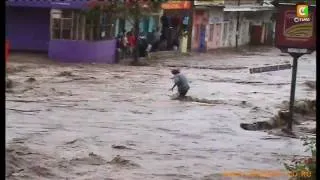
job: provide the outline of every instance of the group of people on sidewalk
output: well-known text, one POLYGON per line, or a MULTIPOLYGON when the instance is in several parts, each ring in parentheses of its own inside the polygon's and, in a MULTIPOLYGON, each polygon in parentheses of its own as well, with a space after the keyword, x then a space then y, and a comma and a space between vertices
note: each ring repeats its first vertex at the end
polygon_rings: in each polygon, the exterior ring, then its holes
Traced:
POLYGON ((125 58, 132 55, 135 48, 137 44, 137 40, 136 38, 133 30, 132 30, 128 32, 124 31, 118 35, 117 40, 117 53, 119 57, 118 58, 120 59, 125 58))
POLYGON ((143 57, 147 56, 150 52, 154 51, 173 50, 178 50, 180 44, 180 40, 181 34, 187 30, 188 20, 188 16, 181 17, 177 15, 168 16, 165 12, 161 19, 161 23, 162 25, 161 30, 159 27, 155 28, 152 32, 140 32, 138 37, 134 36, 136 35, 133 29, 127 33, 124 29, 117 37, 117 60, 123 59, 132 56, 135 50, 139 51, 139 56, 143 57))
POLYGON ((160 42, 161 33, 158 28, 154 30, 153 31, 153 32, 147 34, 142 32, 139 35, 137 39, 133 30, 132 30, 128 32, 124 31, 117 36, 117 49, 118 59, 121 59, 132 56, 135 50, 139 51, 139 55, 143 57, 147 55, 148 53, 157 49, 160 42))

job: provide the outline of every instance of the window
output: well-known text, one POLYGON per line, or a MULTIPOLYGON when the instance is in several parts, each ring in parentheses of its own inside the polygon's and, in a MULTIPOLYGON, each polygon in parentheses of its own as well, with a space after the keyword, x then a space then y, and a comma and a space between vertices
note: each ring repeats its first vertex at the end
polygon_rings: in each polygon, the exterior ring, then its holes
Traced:
POLYGON ((101 12, 100 16, 96 19, 86 19, 86 30, 85 34, 86 40, 101 40, 110 39, 114 37, 114 24, 113 26, 111 15, 107 13, 103 12, 101 12))
POLYGON ((52 39, 71 39, 72 37, 72 25, 73 27, 72 21, 73 17, 73 13, 71 10, 67 11, 67 10, 62 11, 58 10, 53 10, 51 11, 52 21, 51 19, 52 25, 52 39))
POLYGON ((71 39, 76 40, 84 40, 85 34, 84 35, 85 31, 85 18, 78 13, 74 13, 73 21, 74 27, 72 30, 73 38, 71 39))
POLYGON ((209 41, 213 41, 214 31, 214 24, 210 24, 209 33, 209 41))
POLYGON ((103 12, 99 12, 98 16, 93 17, 89 18, 83 13, 79 11, 71 10, 51 10, 51 38, 54 39, 80 40, 100 40, 109 39, 113 38, 114 30, 113 21, 110 14, 103 12))

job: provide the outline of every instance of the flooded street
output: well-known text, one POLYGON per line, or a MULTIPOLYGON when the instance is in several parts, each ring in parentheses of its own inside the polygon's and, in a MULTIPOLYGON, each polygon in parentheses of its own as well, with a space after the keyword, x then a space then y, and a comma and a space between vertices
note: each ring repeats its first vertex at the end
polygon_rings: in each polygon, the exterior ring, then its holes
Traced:
MULTIPOLYGON (((278 64, 292 63, 292 57, 281 54, 279 50, 267 48, 261 52, 253 51, 238 54, 232 53, 203 54, 195 56, 164 60, 147 67, 136 67, 116 65, 83 65, 79 64, 61 65, 53 63, 47 64, 43 61, 39 62, 42 57, 12 55, 9 65, 13 72, 7 76, 15 82, 12 91, 6 93, 6 146, 14 151, 21 151, 27 153, 13 158, 17 164, 21 160, 23 170, 16 176, 24 176, 33 179, 73 179, 81 180, 88 179, 130 180, 151 179, 168 180, 209 179, 212 174, 234 171, 242 171, 255 169, 264 170, 284 170, 283 161, 293 155, 305 155, 301 140, 274 136, 265 132, 247 131, 240 128, 239 123, 267 120, 275 114, 282 101, 289 100, 290 92, 291 70, 286 70, 254 74, 250 74, 247 68, 278 64), (216 101, 212 104, 179 101, 169 99, 175 92, 168 91, 172 84, 170 70, 174 67, 179 67, 189 80, 191 88, 187 96, 216 101)), ((302 56, 298 62, 298 69, 296 99, 315 99, 315 91, 304 84, 308 81, 316 81, 316 61, 315 54, 302 56)))

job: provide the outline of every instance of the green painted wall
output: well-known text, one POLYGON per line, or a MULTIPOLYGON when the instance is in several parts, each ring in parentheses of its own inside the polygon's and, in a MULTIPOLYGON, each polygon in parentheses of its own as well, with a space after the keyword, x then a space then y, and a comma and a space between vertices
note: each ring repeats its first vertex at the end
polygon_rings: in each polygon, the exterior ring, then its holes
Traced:
MULTIPOLYGON (((140 32, 142 32, 142 31, 147 33, 148 32, 152 32, 160 24, 157 24, 158 21, 154 18, 157 18, 157 16, 150 16, 152 17, 142 18, 139 24, 140 32)), ((124 29, 127 31, 130 31, 133 27, 133 21, 131 20, 126 20, 124 25, 124 29)), ((115 36, 118 35, 121 30, 119 29, 122 29, 120 24, 120 20, 118 19, 116 20, 115 29, 115 36)))

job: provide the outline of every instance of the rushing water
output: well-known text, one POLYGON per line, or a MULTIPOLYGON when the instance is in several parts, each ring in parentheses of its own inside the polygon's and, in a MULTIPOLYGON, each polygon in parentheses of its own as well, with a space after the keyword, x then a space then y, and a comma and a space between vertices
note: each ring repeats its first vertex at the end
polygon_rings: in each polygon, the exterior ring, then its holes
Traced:
MULTIPOLYGON (((249 74, 248 68, 253 67, 291 62, 290 56, 280 56, 279 50, 269 49, 258 54, 200 55, 188 58, 163 60, 160 64, 150 67, 131 67, 116 65, 61 65, 40 63, 41 57, 31 56, 13 55, 11 67, 20 70, 8 76, 16 83, 13 92, 6 93, 6 130, 7 148, 17 153, 8 158, 15 158, 16 166, 24 169, 13 175, 45 179, 162 179, 220 179, 212 174, 235 171, 262 170, 266 172, 270 170, 283 170, 282 160, 292 155, 304 155, 302 143, 296 139, 274 137, 263 132, 252 132, 242 130, 239 125, 242 122, 250 122, 269 119, 277 110, 277 105, 289 98, 291 71, 287 70, 257 74, 249 74), (169 99, 173 92, 168 91, 172 84, 169 66, 185 66, 180 70, 189 78, 191 88, 188 95, 199 99, 214 100, 213 103, 183 102, 169 99), (36 82, 24 82, 30 77, 35 78, 36 82), (114 159, 118 154, 121 160, 114 159)), ((315 99, 315 92, 309 90, 304 84, 305 80, 315 81, 315 54, 299 58, 296 97, 315 99)))

